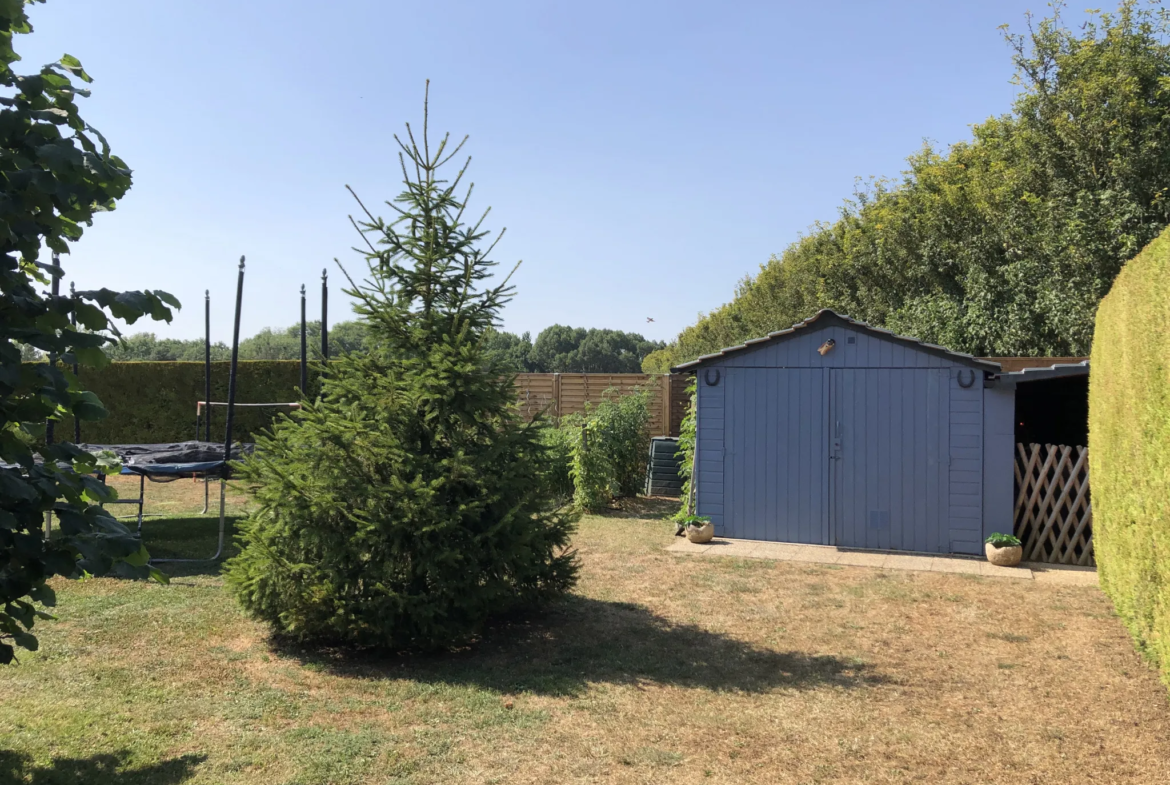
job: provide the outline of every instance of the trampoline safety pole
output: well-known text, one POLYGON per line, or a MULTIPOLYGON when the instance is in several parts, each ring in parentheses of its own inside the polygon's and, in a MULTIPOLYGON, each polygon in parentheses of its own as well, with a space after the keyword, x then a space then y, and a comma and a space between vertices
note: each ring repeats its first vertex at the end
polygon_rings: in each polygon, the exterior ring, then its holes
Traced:
POLYGON ((224 450, 224 459, 225 465, 223 477, 227 478, 230 473, 226 463, 230 460, 233 432, 237 378, 239 339, 245 269, 245 256, 240 256, 233 330, 233 337, 230 366, 225 435, 224 450))
MULTIPOLYGON (((211 332, 210 299, 209 290, 205 290, 205 387, 204 405, 201 411, 204 422, 204 441, 211 442, 211 424, 210 417, 212 409, 210 405, 211 397, 211 332)), ((204 479, 204 507, 201 514, 207 514, 209 507, 209 487, 206 476, 204 479)), ((199 416, 197 415, 196 441, 199 439, 199 416)))
MULTIPOLYGON (((58 252, 53 252, 52 257, 53 268, 51 272, 51 297, 54 308, 58 305, 60 278, 59 256, 58 252)), ((46 446, 51 446, 54 442, 54 420, 49 417, 46 421, 45 438, 46 446)), ((46 540, 51 536, 52 520, 52 511, 48 509, 45 513, 44 528, 44 536, 46 540)), ((49 352, 48 359, 50 371, 56 368, 57 356, 54 352, 49 352)))
POLYGON ((225 503, 226 483, 230 475, 230 465, 237 378, 239 339, 245 269, 245 256, 240 257, 234 320, 227 407, 224 458, 220 481, 220 501, 219 546, 213 559, 218 559, 222 552, 225 528, 225 503))
MULTIPOLYGON (((76 307, 77 303, 75 285, 72 281, 70 285, 71 310, 70 319, 72 328, 76 333, 76 307)), ((81 431, 80 418, 74 416, 73 420, 74 424, 74 444, 81 444, 81 431)), ((72 370, 75 377, 79 377, 79 364, 75 356, 72 366, 72 370)))
POLYGON ((327 362, 329 357, 328 334, 328 299, 327 276, 327 269, 323 269, 322 274, 321 339, 321 353, 323 363, 327 362))
POLYGON ((300 300, 300 388, 302 397, 307 397, 307 335, 306 312, 306 292, 305 285, 302 284, 300 290, 301 299, 300 300))
MULTIPOLYGON (((211 330, 210 299, 209 290, 205 290, 205 393, 203 410, 205 441, 211 442, 211 408, 209 404, 211 400, 211 330)), ((198 440, 198 432, 195 439, 198 440)))

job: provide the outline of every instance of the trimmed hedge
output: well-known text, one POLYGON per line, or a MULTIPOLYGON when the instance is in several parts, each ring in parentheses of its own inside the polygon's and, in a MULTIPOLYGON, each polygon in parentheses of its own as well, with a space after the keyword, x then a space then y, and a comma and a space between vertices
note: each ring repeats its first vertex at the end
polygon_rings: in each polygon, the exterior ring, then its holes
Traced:
MULTIPOLYGON (((200 362, 115 362, 101 369, 81 368, 80 374, 83 387, 96 393, 109 413, 107 419, 83 424, 82 441, 89 443, 162 443, 194 439, 196 402, 204 397, 204 365, 200 362)), ((240 361, 238 368, 237 403, 297 401, 300 372, 298 361, 240 361)), ((236 408, 233 437, 235 441, 253 442, 253 434, 287 409, 236 408)), ((212 401, 227 401, 230 362, 212 362, 212 401)), ((226 407, 214 407, 212 413, 212 441, 222 441, 225 435, 226 407)), ((73 439, 73 419, 68 418, 55 427, 61 439, 73 439)), ((314 376, 310 374, 309 389, 315 394, 316 386, 314 376)))
POLYGON ((1170 686, 1170 233, 1168 229, 1124 267, 1098 309, 1091 358, 1089 401, 1089 455, 1093 511, 1094 545, 1101 584, 1136 641, 1137 648, 1159 667, 1164 681, 1170 686))

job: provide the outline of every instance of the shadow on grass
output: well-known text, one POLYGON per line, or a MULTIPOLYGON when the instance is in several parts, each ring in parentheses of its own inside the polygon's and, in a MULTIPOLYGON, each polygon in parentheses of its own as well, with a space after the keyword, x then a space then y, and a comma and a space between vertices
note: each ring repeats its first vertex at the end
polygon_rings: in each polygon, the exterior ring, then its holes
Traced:
POLYGON ((390 678, 451 685, 471 685, 503 693, 528 692, 547 695, 578 695, 591 683, 631 684, 656 683, 726 692, 762 692, 776 688, 811 689, 826 686, 855 689, 884 683, 886 679, 853 659, 765 649, 697 626, 670 622, 639 605, 571 597, 544 613, 527 620, 495 625, 479 643, 466 651, 437 654, 379 654, 341 649, 311 648, 274 640, 274 646, 305 664, 322 667, 335 674, 357 678, 390 678))
POLYGON ((601 517, 649 519, 667 519, 674 515, 679 509, 681 502, 678 498, 658 497, 644 497, 640 496, 621 498, 614 501, 615 506, 600 513, 601 517))
MULTIPOLYGON (((153 560, 175 558, 204 560, 213 555, 217 549, 219 520, 217 515, 148 519, 144 521, 142 533, 143 542, 153 560)), ((178 562, 158 562, 154 565, 173 578, 201 575, 217 575, 221 572, 224 561, 237 553, 238 549, 234 542, 236 516, 225 516, 225 531, 223 552, 216 561, 178 562)))
POLYGON ((0 749, 0 783, 19 785, 78 785, 92 783, 106 785, 170 785, 185 782, 194 775, 196 767, 207 758, 202 755, 189 755, 136 768, 124 768, 129 755, 127 751, 111 754, 100 754, 85 758, 54 758, 48 766, 35 765, 31 757, 24 753, 0 749))

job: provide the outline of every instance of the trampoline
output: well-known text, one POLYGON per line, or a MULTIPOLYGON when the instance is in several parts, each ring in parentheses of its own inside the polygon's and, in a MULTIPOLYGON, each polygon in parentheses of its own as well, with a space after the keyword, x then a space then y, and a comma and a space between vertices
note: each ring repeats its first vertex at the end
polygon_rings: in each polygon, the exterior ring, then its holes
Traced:
MULTIPOLYGON (((104 503, 136 505, 137 536, 142 536, 146 482, 164 483, 186 478, 203 478, 205 493, 203 515, 209 511, 209 479, 218 478, 220 482, 220 495, 218 540, 216 552, 207 558, 152 558, 152 562, 204 562, 217 560, 222 556, 225 542, 225 488, 231 472, 230 462, 252 452, 253 445, 234 443, 232 439, 235 409, 242 407, 275 407, 295 410, 301 407, 300 402, 244 403, 236 401, 239 337, 245 269, 245 259, 241 255, 239 263, 227 401, 211 401, 211 340, 210 293, 205 291, 205 372, 204 399, 196 402, 196 440, 161 444, 81 444, 80 423, 75 423, 75 444, 88 452, 109 451, 117 455, 122 463, 120 474, 140 477, 137 499, 118 499, 104 503), (226 407, 225 437, 223 442, 211 442, 211 414, 212 407, 226 407), (201 428, 204 438, 199 440, 201 428)), ((300 375, 302 396, 307 386, 307 337, 305 287, 301 286, 301 371, 300 375)), ((327 299, 328 295, 327 272, 322 272, 322 303, 321 360, 328 363, 327 299)), ((45 441, 53 442, 52 424, 50 420, 45 441)), ((51 529, 51 516, 46 514, 46 537, 51 529)), ((106 475, 98 475, 104 483, 106 475)))
MULTIPOLYGON (((118 499, 104 503, 137 505, 137 534, 141 539, 142 533, 146 482, 165 483, 187 478, 204 477, 205 503, 203 512, 207 513, 209 480, 215 477, 220 478, 220 505, 217 549, 213 555, 204 559, 154 558, 151 562, 190 562, 215 561, 222 555, 225 539, 226 524, 225 509, 225 487, 227 471, 224 446, 217 443, 195 441, 166 444, 80 444, 80 448, 89 452, 110 451, 118 456, 122 464, 121 475, 139 476, 139 496, 135 499, 118 499)), ((251 451, 251 445, 237 445, 232 446, 230 459, 234 460, 251 451)), ((98 475, 104 483, 105 475, 98 475)))

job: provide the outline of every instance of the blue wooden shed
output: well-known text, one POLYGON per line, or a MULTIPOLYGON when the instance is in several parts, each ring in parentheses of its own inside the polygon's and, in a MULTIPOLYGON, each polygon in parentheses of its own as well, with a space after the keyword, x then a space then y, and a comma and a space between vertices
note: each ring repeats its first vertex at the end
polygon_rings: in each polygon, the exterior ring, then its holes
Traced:
POLYGON ((679 366, 673 370, 697 375, 696 512, 710 517, 719 536, 857 548, 939 553, 980 553, 983 538, 993 531, 1011 532, 1013 512, 1014 389, 998 382, 1000 365, 875 328, 826 309, 798 325, 679 366))

